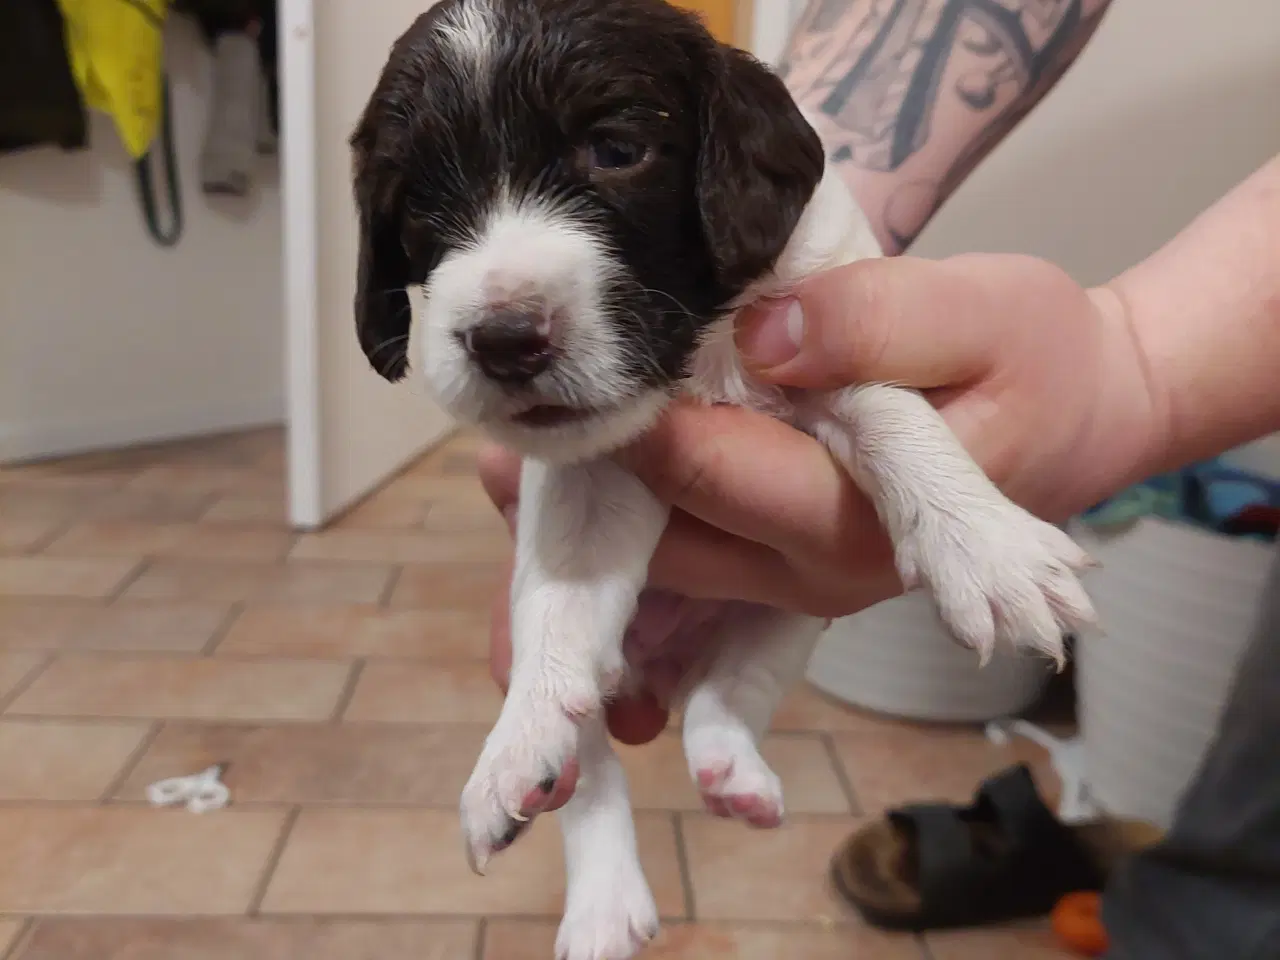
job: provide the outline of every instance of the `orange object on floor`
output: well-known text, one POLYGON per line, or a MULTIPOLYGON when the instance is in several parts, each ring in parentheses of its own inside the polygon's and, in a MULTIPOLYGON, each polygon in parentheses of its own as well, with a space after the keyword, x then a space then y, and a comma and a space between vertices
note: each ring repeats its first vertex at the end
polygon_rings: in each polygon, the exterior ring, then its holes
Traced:
POLYGON ((1069 949, 1084 956, 1094 957, 1102 955, 1107 950, 1108 940, 1101 916, 1101 894, 1090 891, 1083 891, 1066 895, 1059 900, 1051 914, 1052 927, 1059 940, 1069 949))

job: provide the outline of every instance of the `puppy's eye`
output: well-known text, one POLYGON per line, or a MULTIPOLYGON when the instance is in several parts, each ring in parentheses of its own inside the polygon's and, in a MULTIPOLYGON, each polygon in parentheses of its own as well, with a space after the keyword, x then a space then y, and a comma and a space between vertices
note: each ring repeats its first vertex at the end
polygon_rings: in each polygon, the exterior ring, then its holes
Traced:
POLYGON ((618 173, 630 171, 643 165, 651 158, 652 150, 648 145, 615 137, 599 137, 592 140, 581 150, 582 161, 589 171, 601 173, 618 173))

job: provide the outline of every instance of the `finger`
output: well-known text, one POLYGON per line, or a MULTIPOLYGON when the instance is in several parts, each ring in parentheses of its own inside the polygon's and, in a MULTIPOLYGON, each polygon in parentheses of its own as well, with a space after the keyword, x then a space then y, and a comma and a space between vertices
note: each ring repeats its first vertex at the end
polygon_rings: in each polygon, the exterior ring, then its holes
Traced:
POLYGON ((666 729, 670 713, 651 697, 642 695, 618 700, 608 705, 606 716, 610 732, 614 738, 625 744, 638 745, 650 742, 666 729))
POLYGON ((787 555, 820 553, 830 557, 845 556, 853 549, 863 550, 881 536, 878 517, 845 471, 836 463, 820 443, 788 425, 762 414, 728 406, 706 407, 686 404, 673 406, 655 428, 621 455, 625 463, 663 500, 710 525, 787 555))
POLYGON ((998 320, 1012 312, 1000 296, 1009 285, 985 281, 992 269, 985 259, 955 258, 943 262, 903 257, 862 261, 820 274, 805 282, 792 297, 744 310, 737 321, 737 344, 748 364, 764 379, 787 386, 828 389, 866 382, 895 382, 922 389, 974 380, 992 367, 1007 330, 998 320))
POLYGON ((505 694, 508 688, 512 656, 510 625, 510 583, 514 567, 514 560, 508 559, 505 563, 503 575, 500 580, 503 585, 502 589, 496 593, 491 603, 490 630, 489 661, 491 676, 495 683, 505 694))
POLYGON ((477 454, 477 465, 480 481, 491 501, 502 512, 515 503, 518 497, 521 460, 519 456, 495 445, 486 444, 477 454))

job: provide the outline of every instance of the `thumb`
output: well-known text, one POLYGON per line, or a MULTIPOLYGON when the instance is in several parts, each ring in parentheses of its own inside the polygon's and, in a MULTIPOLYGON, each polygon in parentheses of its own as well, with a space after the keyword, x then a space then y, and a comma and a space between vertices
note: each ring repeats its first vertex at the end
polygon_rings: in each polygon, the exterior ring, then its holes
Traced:
POLYGON ((862 261, 813 276, 786 299, 762 302, 743 311, 738 318, 736 339, 739 350, 750 369, 767 381, 784 386, 827 389, 868 382, 891 382, 924 389, 966 382, 986 372, 994 361, 1001 333, 995 319, 1003 315, 982 274, 960 258, 944 261, 902 257, 862 261))

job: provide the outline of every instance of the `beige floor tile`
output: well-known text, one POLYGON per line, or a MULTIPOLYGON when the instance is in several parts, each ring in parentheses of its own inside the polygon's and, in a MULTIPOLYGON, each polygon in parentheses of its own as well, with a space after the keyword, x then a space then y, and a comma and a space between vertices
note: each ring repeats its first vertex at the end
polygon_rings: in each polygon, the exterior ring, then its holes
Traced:
POLYGON ((5 522, 27 520, 61 525, 71 522, 110 492, 119 481, 114 481, 111 486, 93 485, 57 485, 44 477, 32 483, 5 483, 0 478, 0 517, 5 522))
POLYGON ((178 523, 194 521, 207 510, 212 498, 209 492, 202 490, 188 491, 124 487, 86 504, 79 517, 85 520, 118 521, 138 521, 154 523, 178 523))
POLYGON ((475 923, 466 920, 416 921, 389 920, 369 921, 311 919, 253 920, 245 918, 98 918, 61 920, 45 919, 37 924, 26 946, 13 960, 473 960, 475 948, 475 923))
POLYGON ((126 800, 143 800, 145 786, 161 778, 193 772, 217 763, 228 763, 224 778, 236 803, 410 805, 456 810, 459 795, 479 755, 488 727, 429 727, 353 724, 304 724, 280 726, 211 726, 167 723, 117 795, 126 800))
POLYGON ((696 916, 701 920, 757 921, 858 922, 855 915, 835 896, 828 881, 829 860, 839 845, 859 823, 853 817, 793 818, 775 830, 753 830, 740 823, 698 814, 682 815, 685 844, 692 881, 696 916))
MULTIPOLYGON (((770 736, 765 739, 762 751, 764 757, 782 781, 785 793, 785 806, 789 814, 818 813, 849 813, 849 805, 824 744, 812 737, 790 736, 770 736)), ((633 805, 641 809, 697 811, 703 808, 699 793, 692 784, 680 737, 675 734, 666 734, 649 744, 639 747, 617 746, 627 772, 633 805)))
POLYGON ((1046 924, 1030 924, 1003 928, 930 934, 925 937, 933 960, 1070 960, 1077 956, 1060 945, 1046 924))
MULTIPOLYGON (((465 862, 455 810, 428 811, 305 809, 297 820, 261 907, 264 913, 400 914, 405 913, 477 915, 489 914, 558 915, 563 906, 564 874, 560 838, 552 817, 542 817, 514 846, 493 861, 485 878, 474 875, 465 862)), ((685 913, 672 823, 663 815, 642 814, 637 817, 637 833, 642 862, 663 916, 678 917, 685 913)))
POLYGON ((4 513, 0 512, 0 553, 22 553, 33 549, 47 540, 63 527, 64 521, 54 518, 44 518, 4 513))
POLYGON ((43 551, 51 555, 90 557, 107 556, 156 556, 229 561, 270 562, 282 560, 289 551, 294 538, 288 531, 214 524, 180 523, 167 524, 132 521, 88 521, 73 525, 43 551))
POLYGON ((7 697, 38 668, 45 662, 45 655, 35 651, 11 650, 0 652, 0 699, 7 697))
POLYGON ((243 611, 217 648, 219 654, 269 655, 326 658, 382 657, 453 660, 486 658, 488 649, 488 618, 484 611, 444 610, 387 610, 368 605, 334 606, 293 606, 249 607, 243 611))
POLYGON ((393 479, 380 491, 380 495, 390 499, 411 499, 425 501, 433 506, 442 505, 451 510, 486 509, 492 511, 493 507, 476 474, 458 475, 446 475, 430 470, 416 471, 410 470, 393 479))
POLYGON ((328 529, 351 529, 396 530, 421 529, 429 508, 425 501, 384 497, 379 493, 375 493, 338 518, 328 529))
POLYGON ((777 709, 770 727, 774 732, 837 731, 875 731, 894 721, 869 712, 847 706, 821 693, 807 683, 802 684, 787 695, 777 709))
POLYGON ((482 503, 457 504, 440 501, 431 504, 422 527, 429 533, 483 535, 510 542, 511 534, 504 519, 494 506, 487 499, 482 503))
POLYGON ((105 598, 114 593, 133 572, 140 561, 140 557, 102 558, 80 558, 37 556, 0 556, 0 595, 82 598, 105 598))
POLYGON ((219 603, 123 601, 107 606, 95 603, 71 604, 64 601, 0 599, 0 649, 16 649, 186 652, 197 653, 206 646, 227 618, 231 605, 219 603))
POLYGON ((405 566, 393 590, 389 603, 394 608, 459 609, 488 612, 496 596, 507 588, 503 580, 506 569, 504 560, 482 563, 442 563, 405 566))
MULTIPOLYGON (((765 924, 672 923, 667 925, 641 955, 644 960, 823 960, 922 960, 921 953, 913 937, 884 934, 862 926, 846 925, 828 928, 819 925, 765 924)), ((492 920, 487 927, 483 960, 546 960, 554 955, 556 923, 548 921, 524 920, 492 920)))
POLYGON ((284 529, 288 526, 286 501, 283 497, 272 495, 247 495, 231 494, 216 499, 200 516, 200 522, 214 524, 227 524, 247 526, 256 525, 284 529))
POLYGON ((7 952, 13 947, 20 937, 27 925, 27 920, 18 918, 0 920, 0 956, 7 956, 7 952))
POLYGON ((314 661, 242 660, 210 658, 70 656, 58 657, 8 708, 13 715, 35 715, 266 721, 324 720, 332 714, 349 676, 346 664, 314 661))
POLYGON ((284 477, 251 467, 223 466, 174 462, 164 462, 145 468, 129 481, 127 489, 193 497, 203 496, 211 500, 214 496, 233 494, 261 496, 274 494, 281 495, 284 491, 284 477))
POLYGON ((0 898, 0 912, 24 914, 241 914, 249 905, 285 819, 285 811, 223 811, 211 816, 195 816, 182 811, 159 811, 148 808, 53 808, 18 807, 0 809, 0 898))
POLYGON ((981 732, 968 728, 887 724, 877 730, 833 735, 837 756, 850 782, 855 799, 864 813, 874 813, 904 804, 929 801, 970 802, 980 780, 1015 763, 1030 760, 1045 787, 1057 788, 1047 775, 1049 768, 1047 756, 1042 749, 1019 739, 1003 747, 990 743, 981 732))
POLYGON ((463 723, 490 724, 496 719, 502 704, 502 696, 490 677, 487 663, 482 661, 460 661, 453 663, 426 664, 410 662, 371 661, 365 665, 343 720, 408 723, 463 723))
POLYGON ((28 921, 22 918, 10 918, 8 919, 0 919, 0 956, 7 956, 7 952, 15 945, 27 926, 28 921))
POLYGON ((150 727, 137 723, 71 723, 65 722, 6 720, 0 723, 0 800, 92 801, 99 799, 143 741, 150 727))
POLYGON ((387 530, 333 529, 300 536, 290 555, 292 559, 402 564, 424 563, 500 561, 510 550, 510 542, 504 531, 491 535, 427 533, 415 531, 387 530))
POLYGON ((244 601, 267 603, 376 603, 380 598, 393 576, 389 565, 290 562, 282 564, 238 563, 181 559, 165 559, 152 562, 124 594, 128 599, 206 600, 227 602, 244 601))

